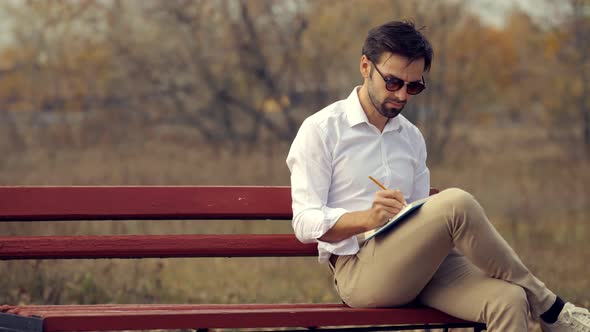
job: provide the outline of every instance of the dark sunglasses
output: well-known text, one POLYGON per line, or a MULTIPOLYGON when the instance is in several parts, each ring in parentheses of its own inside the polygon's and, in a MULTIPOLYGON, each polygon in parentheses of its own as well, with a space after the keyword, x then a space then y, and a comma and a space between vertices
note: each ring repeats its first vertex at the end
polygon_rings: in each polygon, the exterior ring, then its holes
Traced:
POLYGON ((421 81, 417 81, 407 82, 397 77, 390 75, 392 77, 385 78, 384 76, 373 62, 374 67, 379 74, 385 82, 385 86, 387 90, 393 92, 397 91, 401 89, 407 84, 407 93, 410 95, 416 95, 422 92, 426 87, 424 78, 422 75, 421 81))

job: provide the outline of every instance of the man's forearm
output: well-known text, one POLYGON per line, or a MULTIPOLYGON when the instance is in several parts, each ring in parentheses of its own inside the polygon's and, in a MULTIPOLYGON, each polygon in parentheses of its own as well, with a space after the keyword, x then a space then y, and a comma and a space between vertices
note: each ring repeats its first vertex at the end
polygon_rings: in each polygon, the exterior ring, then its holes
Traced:
POLYGON ((381 190, 376 193, 374 200, 370 209, 362 211, 346 213, 339 218, 337 222, 333 225, 331 229, 318 239, 321 241, 328 242, 338 242, 349 238, 356 235, 383 225, 388 219, 396 215, 402 209, 405 204, 405 200, 401 191, 397 190, 381 190))
POLYGON ((350 212, 341 216, 328 232, 325 233, 319 240, 330 243, 342 241, 356 235, 367 231, 367 220, 369 217, 369 211, 359 211, 357 212, 350 212))

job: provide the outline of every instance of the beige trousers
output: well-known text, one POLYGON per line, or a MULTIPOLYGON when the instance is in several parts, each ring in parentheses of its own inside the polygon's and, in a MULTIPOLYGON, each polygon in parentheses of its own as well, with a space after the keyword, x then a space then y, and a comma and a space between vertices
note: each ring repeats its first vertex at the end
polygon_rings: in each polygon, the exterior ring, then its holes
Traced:
POLYGON ((527 331, 527 318, 529 310, 535 318, 550 308, 557 297, 529 271, 511 248, 490 223, 481 207, 470 194, 459 189, 448 189, 434 196, 413 215, 390 232, 380 235, 365 243, 357 254, 338 257, 334 269, 336 287, 340 296, 345 303, 353 307, 384 307, 404 305, 416 301, 462 319, 486 323, 489 331, 527 331))

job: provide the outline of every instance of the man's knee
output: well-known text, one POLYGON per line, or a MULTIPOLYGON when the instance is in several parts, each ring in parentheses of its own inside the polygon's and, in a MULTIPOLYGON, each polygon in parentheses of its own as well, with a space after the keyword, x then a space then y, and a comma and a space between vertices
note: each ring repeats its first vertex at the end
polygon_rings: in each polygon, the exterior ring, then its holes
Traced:
POLYGON ((507 304, 512 304, 513 306, 518 307, 528 308, 528 301, 527 296, 525 290, 521 287, 517 285, 511 284, 511 286, 507 287, 505 296, 507 304))
POLYGON ((459 188, 451 188, 441 191, 438 195, 444 196, 445 199, 455 203, 468 203, 466 204, 472 203, 470 202, 474 200, 474 198, 471 194, 464 190, 459 188))
POLYGON ((487 324, 490 330, 499 331, 527 331, 529 304, 524 289, 519 286, 506 282, 503 285, 494 287, 493 292, 494 294, 484 302, 481 319, 487 324))
POLYGON ((507 285, 500 290, 497 295, 488 301, 488 306, 489 314, 498 314, 521 315, 527 315, 529 307, 529 303, 525 292, 523 288, 514 284, 506 283, 507 285))
POLYGON ((481 207, 473 195, 461 189, 457 188, 450 188, 438 193, 441 195, 441 199, 443 199, 451 206, 457 211, 454 212, 466 211, 481 210, 481 207))

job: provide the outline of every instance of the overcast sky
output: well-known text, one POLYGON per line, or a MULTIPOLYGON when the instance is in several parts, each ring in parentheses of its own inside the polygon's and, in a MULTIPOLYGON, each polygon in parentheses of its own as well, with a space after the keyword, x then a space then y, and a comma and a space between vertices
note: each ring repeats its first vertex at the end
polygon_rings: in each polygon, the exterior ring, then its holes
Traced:
POLYGON ((483 21, 492 25, 501 26, 504 22, 504 18, 514 9, 520 9, 539 20, 548 20, 555 23, 556 13, 557 6, 561 5, 563 10, 568 5, 560 0, 471 0, 466 2, 471 9, 476 13, 479 14, 483 21))

